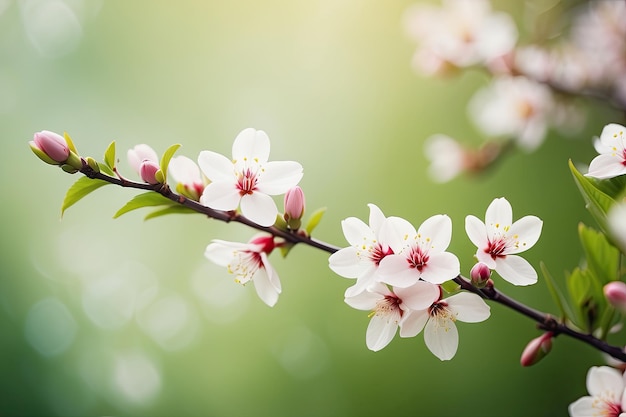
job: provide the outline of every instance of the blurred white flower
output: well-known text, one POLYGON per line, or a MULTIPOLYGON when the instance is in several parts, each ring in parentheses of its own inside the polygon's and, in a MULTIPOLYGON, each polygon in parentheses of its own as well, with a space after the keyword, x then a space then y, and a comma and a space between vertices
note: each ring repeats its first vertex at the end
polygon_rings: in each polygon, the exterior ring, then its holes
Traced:
POLYGON ((433 181, 443 183, 451 180, 461 173, 465 168, 466 151, 456 140, 446 135, 441 134, 437 134, 430 137, 425 141, 424 148, 425 155, 430 162, 428 169, 428 173, 433 181))
POLYGON ((405 27, 409 36, 418 43, 418 51, 415 56, 415 63, 419 69, 431 73, 439 73, 446 63, 458 67, 465 67, 478 64, 485 64, 510 52, 514 47, 518 37, 517 29, 511 17, 504 12, 492 12, 490 3, 486 0, 444 0, 441 7, 417 5, 406 10, 404 18, 405 27))
POLYGON ((607 220, 609 229, 616 244, 619 246, 623 253, 626 253, 626 201, 623 201, 614 205, 609 211, 607 220))
POLYGON ((516 140, 517 144, 524 150, 529 151, 535 150, 544 140, 550 121, 550 112, 554 105, 552 93, 548 87, 524 77, 503 77, 495 78, 490 85, 477 92, 470 101, 468 109, 471 117, 479 128, 488 135, 509 137, 516 140))
POLYGON ((617 176, 626 174, 626 127, 612 123, 605 126, 602 131, 600 138, 593 143, 599 154, 591 161, 588 172, 586 176, 602 179, 612 178, 617 176))

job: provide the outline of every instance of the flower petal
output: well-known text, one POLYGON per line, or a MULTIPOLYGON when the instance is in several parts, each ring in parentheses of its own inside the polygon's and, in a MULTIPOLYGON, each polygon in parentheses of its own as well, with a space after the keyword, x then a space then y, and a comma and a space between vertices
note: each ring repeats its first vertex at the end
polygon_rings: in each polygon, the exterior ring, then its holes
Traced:
POLYGON ((342 221, 341 224, 344 235, 347 241, 352 245, 359 247, 363 245, 370 245, 377 239, 370 227, 361 220, 355 217, 349 217, 342 221))
POLYGON ((410 267, 404 255, 395 254, 384 257, 381 261, 378 268, 378 275, 380 281, 396 287, 405 288, 415 284, 419 279, 420 275, 418 270, 410 267))
POLYGON ((218 153, 210 151, 201 151, 198 157, 198 164, 201 170, 208 179, 213 182, 220 181, 229 181, 234 184, 236 181, 234 169, 234 166, 231 160, 218 153))
POLYGON ((189 184, 202 183, 202 179, 199 168, 194 161, 183 155, 172 158, 168 167, 169 173, 177 183, 189 184))
POLYGON ((201 204, 214 209, 227 211, 236 209, 239 205, 241 197, 233 182, 227 181, 211 182, 204 190, 200 198, 200 202, 201 204))
POLYGON ((525 216, 512 224, 508 234, 513 236, 517 235, 516 240, 520 243, 515 247, 507 248, 506 254, 513 254, 522 252, 532 247, 539 239, 542 229, 543 222, 537 216, 525 216))
POLYGON ((425 344, 433 354, 441 360, 449 360, 453 358, 458 348, 458 332, 453 320, 438 320, 431 318, 425 326, 424 335, 425 344))
POLYGON ((443 252, 450 244, 452 232, 452 223, 450 218, 446 215, 434 215, 424 221, 417 231, 421 248, 428 250, 429 253, 438 252, 443 252))
POLYGON ((480 249, 486 248, 488 243, 488 238, 486 228, 484 223, 475 216, 471 215, 467 215, 465 221, 465 229, 468 236, 471 242, 480 249))
POLYGON ((490 317, 490 308, 479 295, 466 292, 461 292, 445 299, 450 309, 455 315, 457 320, 470 323, 481 322, 490 317))
POLYGON ((400 336, 404 338, 407 337, 413 337, 420 333, 428 320, 429 315, 427 310, 422 310, 420 311, 411 311, 405 312, 404 316, 400 324, 400 336))
POLYGON ((512 284, 520 286, 535 284, 537 281, 537 274, 535 270, 528 261, 521 257, 516 255, 508 255, 505 257, 500 257, 495 260, 496 264, 495 271, 504 279, 512 284))
POLYGON ((370 203, 368 206, 370 209, 369 221, 369 225, 375 235, 378 235, 381 228, 386 218, 380 208, 375 205, 370 203))
POLYGON ((352 246, 343 248, 329 256, 329 266, 332 271, 341 276, 347 278, 356 278, 360 276, 373 266, 372 262, 362 260, 362 258, 358 256, 358 250, 352 246))
POLYGON ((570 417, 585 417, 598 415, 597 401, 593 397, 589 396, 584 396, 569 405, 568 409, 570 417))
POLYGON ((275 223, 278 212, 277 206, 271 197, 265 194, 257 192, 244 195, 241 199, 240 207, 242 214, 250 220, 259 225, 267 227, 271 226, 275 223))
POLYGON ((509 202, 504 198, 495 198, 487 209, 485 217, 485 225, 489 231, 487 235, 492 236, 492 232, 501 227, 510 226, 512 223, 512 208, 509 202))
POLYGON ((259 268, 255 274, 252 279, 257 293, 260 299, 269 306, 272 307, 275 305, 278 300, 279 292, 271 282, 266 269, 264 268, 259 268))
POLYGON ((377 284, 376 277, 377 268, 371 262, 369 268, 362 274, 357 277, 356 283, 345 291, 344 296, 352 296, 360 293, 366 291, 364 290, 370 289, 373 285, 377 284))
POLYGON ((257 188, 259 192, 271 195, 277 195, 286 193, 291 188, 297 185, 303 175, 301 164, 291 161, 272 161, 263 165, 262 172, 259 177, 257 188))
POLYGON ((621 403, 621 396, 624 390, 624 383, 622 375, 618 370, 607 366, 600 366, 598 367, 592 367, 588 372, 586 382, 588 392, 592 396, 605 396, 607 392, 613 393, 614 397, 613 399, 615 403, 621 403))
POLYGON ((370 291, 366 291, 356 294, 352 296, 346 296, 344 300, 346 304, 353 308, 360 310, 371 311, 375 309, 377 302, 384 298, 384 294, 390 292, 385 288, 380 288, 380 286, 384 287, 382 284, 378 284, 379 286, 373 287, 370 291))
POLYGON ((270 284, 272 285, 279 294, 282 292, 282 288, 280 280, 278 275, 275 269, 273 268, 268 259, 267 253, 261 252, 260 254, 263 266, 266 269, 270 284))
POLYGON ((228 242, 215 240, 209 244, 205 250, 204 254, 207 259, 216 264, 220 266, 226 266, 230 263, 234 256, 234 254, 237 250, 244 249, 245 244, 239 244, 243 246, 239 249, 227 244, 233 242, 228 242))
POLYGON ((398 327, 398 323, 396 323, 390 315, 385 315, 375 314, 371 319, 366 332, 366 343, 368 348, 373 351, 378 351, 388 345, 394 337, 398 327))
POLYGON ((457 277, 460 273, 460 264, 458 259, 454 254, 447 252, 431 254, 427 263, 422 269, 420 277, 425 281, 435 284, 439 284, 457 277))
POLYGON ((595 157, 590 163, 588 173, 584 175, 600 179, 612 178, 626 173, 626 167, 623 163, 623 159, 615 155, 609 154, 602 154, 595 157))
POLYGON ((419 281, 412 286, 405 288, 394 288, 394 292, 401 298, 403 304, 412 310, 426 310, 435 302, 440 298, 440 290, 438 286, 424 281, 419 281))
POLYGON ((269 138, 264 131, 251 128, 246 128, 239 133, 235 139, 232 148, 232 152, 233 160, 239 161, 247 159, 262 164, 268 160, 270 151, 270 143, 269 138), (256 157, 257 161, 254 161, 256 157))
POLYGON ((380 241, 385 242, 397 255, 411 243, 413 238, 417 233, 413 225, 405 219, 393 216, 386 219, 380 229, 379 236, 380 241))
POLYGON ((139 172, 142 161, 147 160, 154 162, 158 164, 159 162, 157 153, 149 145, 145 144, 140 144, 127 151, 127 156, 129 164, 138 174, 139 172))

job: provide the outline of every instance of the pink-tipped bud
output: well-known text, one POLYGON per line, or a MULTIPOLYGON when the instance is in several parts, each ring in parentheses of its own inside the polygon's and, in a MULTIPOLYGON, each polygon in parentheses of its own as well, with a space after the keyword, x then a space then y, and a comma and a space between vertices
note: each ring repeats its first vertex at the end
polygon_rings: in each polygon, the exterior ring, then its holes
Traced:
POLYGON ((604 294, 610 304, 617 309, 623 312, 626 312, 626 283, 619 281, 614 281, 605 285, 603 289, 604 290, 604 294))
POLYGON ((478 288, 484 288, 487 284, 491 276, 491 271, 489 267, 484 263, 478 262, 471 268, 470 275, 471 281, 474 286, 478 288))
POLYGON ((35 133, 31 146, 35 146, 39 150, 49 157, 50 159, 58 164, 64 163, 68 158, 70 154, 70 150, 67 143, 63 137, 53 132, 44 130, 40 132, 35 133))
POLYGON ((542 335, 530 341, 523 352, 520 361, 521 365, 525 367, 533 365, 538 362, 550 352, 552 345, 553 332, 547 332, 542 335))
POLYGON ((150 184, 157 184, 161 182, 156 178, 157 171, 160 171, 160 166, 153 161, 149 160, 145 160, 141 162, 139 172, 142 180, 150 184))
POLYGON ((289 228, 296 231, 301 225, 301 221, 305 208, 305 197, 303 191, 299 186, 295 186, 286 192, 284 200, 284 205, 285 209, 284 218, 289 228))

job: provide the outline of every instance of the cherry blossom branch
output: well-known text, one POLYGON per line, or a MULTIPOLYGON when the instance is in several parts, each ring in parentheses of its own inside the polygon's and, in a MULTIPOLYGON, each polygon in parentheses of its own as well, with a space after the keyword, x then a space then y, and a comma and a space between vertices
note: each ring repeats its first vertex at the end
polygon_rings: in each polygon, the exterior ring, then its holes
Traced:
MULTIPOLYGON (((123 187, 157 192, 166 198, 174 202, 214 219, 226 222, 236 222, 283 239, 284 241, 294 244, 301 243, 321 250, 331 254, 337 252, 340 248, 313 238, 302 232, 286 231, 274 226, 266 227, 258 225, 247 218, 235 212, 228 212, 212 209, 186 197, 173 192, 167 184, 152 184, 135 182, 124 178, 118 175, 118 178, 96 171, 85 162, 79 171, 87 177, 100 180, 123 187)), ((463 289, 476 294, 483 298, 503 305, 529 318, 538 323, 537 327, 548 332, 552 332, 554 336, 564 334, 581 341, 619 360, 626 362, 626 354, 621 348, 610 345, 592 335, 579 332, 558 321, 551 315, 533 309, 513 299, 498 291, 491 285, 481 289, 474 286, 471 282, 461 275, 453 279, 463 289)))

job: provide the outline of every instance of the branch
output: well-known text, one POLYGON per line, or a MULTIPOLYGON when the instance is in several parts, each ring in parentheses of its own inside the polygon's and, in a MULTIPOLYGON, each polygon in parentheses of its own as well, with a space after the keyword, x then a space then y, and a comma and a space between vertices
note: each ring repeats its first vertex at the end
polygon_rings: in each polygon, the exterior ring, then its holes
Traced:
MULTIPOLYGON (((340 248, 336 246, 317 240, 305 234, 291 231, 286 231, 273 226, 269 227, 260 226, 238 213, 215 210, 173 192, 167 184, 153 184, 135 182, 122 178, 116 178, 93 170, 86 162, 80 170, 81 173, 90 178, 102 180, 123 187, 153 191, 158 193, 172 201, 189 208, 210 218, 226 222, 236 222, 283 239, 287 242, 295 244, 301 243, 321 250, 331 254, 337 252, 340 248)), ((483 298, 503 305, 529 318, 538 323, 538 328, 551 332, 555 335, 564 334, 581 341, 621 361, 626 362, 626 354, 621 348, 610 345, 590 334, 581 333, 558 321, 549 314, 535 310, 509 297, 490 286, 480 289, 474 286, 464 276, 458 275, 454 280, 463 289, 479 295, 483 298)))

